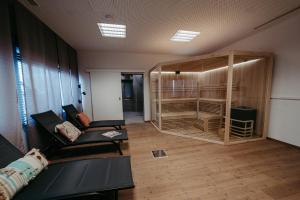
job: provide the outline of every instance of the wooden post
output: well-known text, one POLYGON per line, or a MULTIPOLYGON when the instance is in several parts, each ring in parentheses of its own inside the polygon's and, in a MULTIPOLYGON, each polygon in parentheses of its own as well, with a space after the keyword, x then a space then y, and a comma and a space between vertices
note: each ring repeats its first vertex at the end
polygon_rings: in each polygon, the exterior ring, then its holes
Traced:
POLYGON ((230 122, 231 110, 231 106, 232 92, 233 70, 234 56, 233 52, 230 52, 228 62, 228 68, 227 85, 227 91, 226 104, 226 108, 225 125, 224 143, 225 145, 229 144, 230 134, 230 122))
POLYGON ((153 90, 152 86, 152 82, 151 75, 152 70, 151 70, 147 73, 149 73, 148 76, 149 79, 148 79, 150 86, 149 84, 150 96, 150 121, 153 122, 152 115, 153 117, 153 93, 152 89, 153 90))
POLYGON ((265 100, 264 118, 262 138, 266 138, 267 136, 269 124, 270 106, 272 85, 272 81, 273 67, 273 56, 271 56, 267 58, 267 77, 266 86, 266 90, 265 95, 266 93, 265 100))
POLYGON ((162 121, 161 117, 162 115, 161 100, 161 91, 162 93, 161 88, 161 82, 162 84, 161 77, 161 66, 157 69, 159 69, 159 73, 158 78, 159 79, 158 82, 158 95, 159 111, 159 127, 161 131, 162 129, 162 121))
POLYGON ((197 121, 199 118, 199 106, 200 92, 200 85, 199 76, 199 72, 197 75, 197 101, 196 99, 197 107, 197 121))

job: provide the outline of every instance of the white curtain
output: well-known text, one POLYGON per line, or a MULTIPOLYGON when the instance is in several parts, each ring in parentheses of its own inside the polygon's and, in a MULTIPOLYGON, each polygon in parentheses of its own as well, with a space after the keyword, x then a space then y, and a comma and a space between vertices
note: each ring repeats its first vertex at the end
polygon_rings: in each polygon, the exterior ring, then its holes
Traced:
POLYGON ((47 133, 41 133, 42 130, 37 130, 34 122, 31 117, 32 114, 53 110, 57 115, 62 116, 62 105, 73 104, 78 107, 79 92, 78 87, 78 71, 76 51, 60 38, 44 24, 19 3, 16 3, 15 9, 18 40, 22 62, 23 74, 25 90, 25 99, 28 128, 29 147, 46 148, 50 145, 50 139, 47 133))
POLYGON ((71 48, 69 48, 69 61, 71 73, 71 81, 72 99, 73 105, 79 110, 81 111, 82 109, 81 104, 78 102, 80 101, 81 103, 81 89, 78 87, 79 83, 79 76, 77 58, 77 54, 75 50, 71 48))
POLYGON ((2 134, 20 149, 24 151, 28 148, 34 147, 44 149, 50 145, 50 139, 48 134, 36 129, 37 127, 31 117, 32 114, 53 110, 57 115, 62 116, 62 105, 73 104, 79 108, 78 100, 80 96, 78 85, 78 69, 77 64, 76 51, 61 39, 51 30, 17 1, 7 0, 1 0, 0 3, 0 99, 0 134, 2 134), (13 15, 9 11, 14 8, 15 19, 9 18, 13 15), (18 48, 20 54, 16 53, 18 48), (17 56, 13 56, 14 51, 17 56), (26 139, 23 133, 25 131, 26 139))
POLYGON ((17 3, 15 8, 18 39, 22 61, 23 75, 24 81, 27 122, 27 129, 29 144, 30 148, 35 147, 43 149, 48 147, 50 139, 48 133, 41 133, 42 130, 37 130, 34 122, 31 117, 32 114, 53 110, 56 114, 61 115, 62 111, 62 102, 60 90, 57 49, 56 42, 56 34, 24 8, 21 4, 17 3))
POLYGON ((57 43, 58 53, 60 72, 61 72, 60 76, 61 76, 62 104, 65 105, 71 104, 73 103, 72 88, 71 89, 72 82, 70 66, 70 62, 68 52, 69 47, 62 39, 58 38, 57 39, 57 43))
POLYGON ((8 1, 2 0, 0 3, 0 66, 0 133, 21 150, 24 151, 25 149, 20 119, 18 111, 18 106, 16 90, 16 84, 14 68, 13 57, 12 41, 10 29, 8 1))

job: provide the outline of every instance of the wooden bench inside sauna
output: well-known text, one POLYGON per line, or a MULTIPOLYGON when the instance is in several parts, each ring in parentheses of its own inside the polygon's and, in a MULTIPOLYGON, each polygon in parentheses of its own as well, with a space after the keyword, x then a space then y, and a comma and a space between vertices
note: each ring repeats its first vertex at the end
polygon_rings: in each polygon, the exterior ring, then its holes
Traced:
POLYGON ((223 122, 226 100, 227 99, 217 99, 199 98, 198 100, 197 115, 197 119, 194 124, 196 127, 205 132, 212 131, 216 131, 222 128, 222 122, 223 122))

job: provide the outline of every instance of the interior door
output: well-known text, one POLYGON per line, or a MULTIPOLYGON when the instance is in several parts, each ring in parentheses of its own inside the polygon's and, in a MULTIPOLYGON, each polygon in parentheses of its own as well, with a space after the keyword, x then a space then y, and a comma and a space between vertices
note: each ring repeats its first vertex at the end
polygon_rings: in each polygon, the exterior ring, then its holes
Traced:
POLYGON ((119 120, 123 119, 122 97, 121 80, 121 73, 113 71, 96 71, 90 72, 91 82, 92 106, 93 112, 93 116, 94 120, 119 120))

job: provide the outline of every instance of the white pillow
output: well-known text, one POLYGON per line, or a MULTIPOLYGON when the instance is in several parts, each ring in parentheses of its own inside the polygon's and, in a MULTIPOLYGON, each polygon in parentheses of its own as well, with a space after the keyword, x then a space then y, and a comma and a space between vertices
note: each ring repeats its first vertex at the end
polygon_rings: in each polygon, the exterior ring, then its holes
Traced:
POLYGON ((81 135, 81 131, 77 128, 71 123, 67 121, 66 121, 61 124, 56 125, 55 130, 55 132, 57 132, 61 134, 66 137, 69 141, 73 142, 81 135))
POLYGON ((48 162, 44 156, 37 149, 33 149, 28 152, 25 156, 11 163, 3 169, 0 169, 0 200, 8 200, 12 198, 18 191, 28 184, 30 180, 34 179, 48 164, 48 162))

